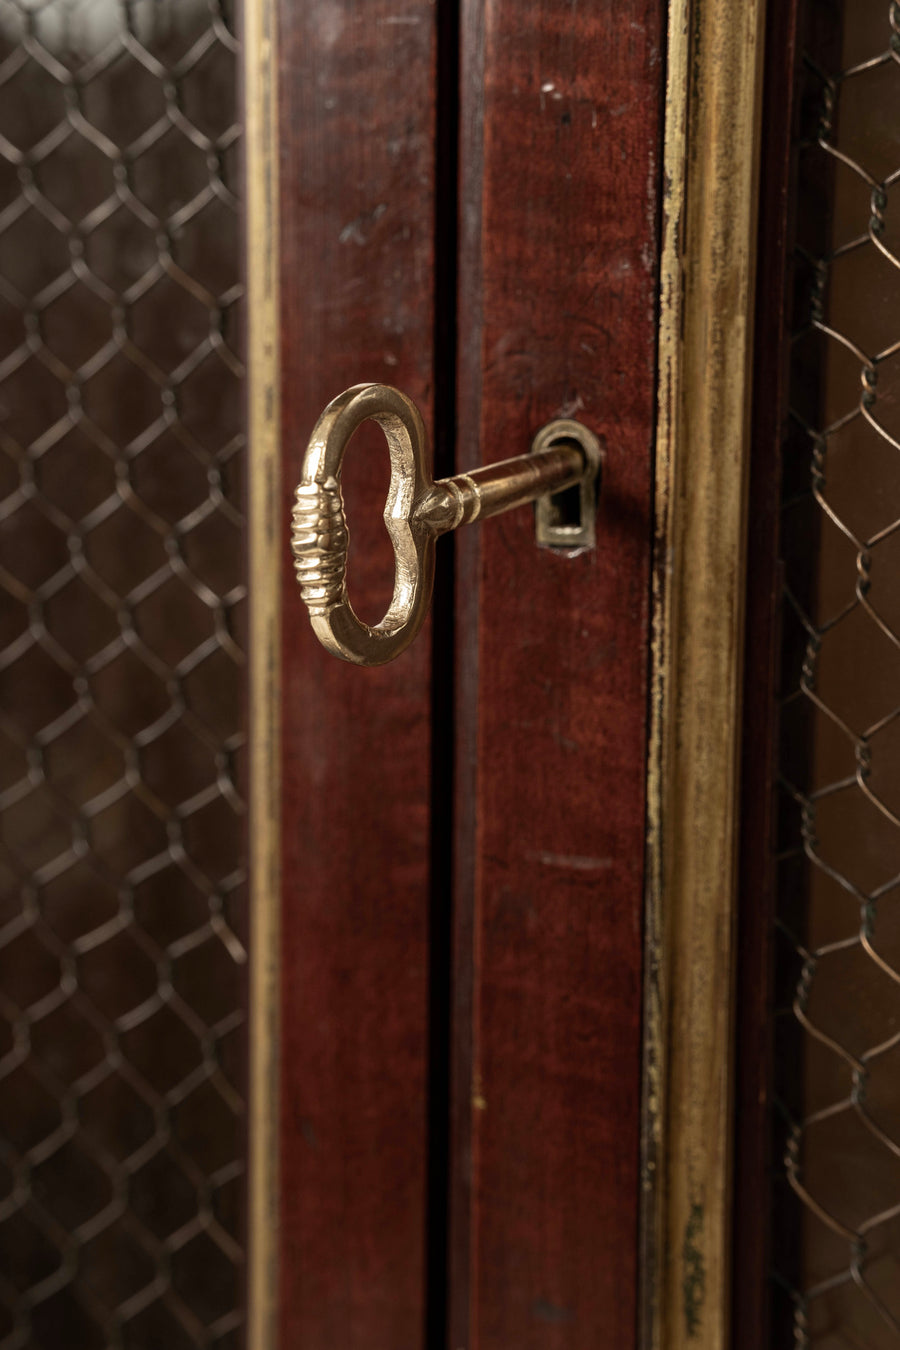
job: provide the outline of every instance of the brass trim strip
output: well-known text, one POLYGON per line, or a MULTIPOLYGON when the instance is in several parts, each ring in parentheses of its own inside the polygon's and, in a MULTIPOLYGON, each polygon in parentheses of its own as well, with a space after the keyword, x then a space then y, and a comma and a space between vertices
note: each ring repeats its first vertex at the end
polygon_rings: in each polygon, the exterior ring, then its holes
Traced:
POLYGON ((747 483, 762 67, 765 0, 670 0, 664 163, 650 746, 649 750, 641 1295, 641 1350, 725 1350, 730 1338, 732 1020, 747 483))
POLYGON ((275 1350, 277 1339, 279 1228, 278 1177, 280 824, 280 602, 281 554, 279 304, 276 0, 246 0, 244 8, 245 174, 247 201, 247 240, 249 577, 250 857, 251 898, 248 1285, 247 1345, 253 1350, 275 1350))

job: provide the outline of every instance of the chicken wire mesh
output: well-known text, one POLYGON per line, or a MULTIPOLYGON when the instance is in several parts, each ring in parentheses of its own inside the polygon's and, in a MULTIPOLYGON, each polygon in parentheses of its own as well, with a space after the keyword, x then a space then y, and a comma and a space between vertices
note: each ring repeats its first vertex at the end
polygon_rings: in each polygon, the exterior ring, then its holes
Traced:
POLYGON ((245 892, 243 860, 243 440, 235 25, 227 0, 0 0, 0 1347, 236 1348, 242 1341, 245 892))
POLYGON ((900 5, 894 0, 816 0, 808 6, 799 155, 791 423, 786 449, 782 543, 785 577, 780 763, 782 779, 776 1025, 776 1065, 780 1170, 774 1234, 780 1345, 870 1349, 900 1346, 900 584, 900 5))

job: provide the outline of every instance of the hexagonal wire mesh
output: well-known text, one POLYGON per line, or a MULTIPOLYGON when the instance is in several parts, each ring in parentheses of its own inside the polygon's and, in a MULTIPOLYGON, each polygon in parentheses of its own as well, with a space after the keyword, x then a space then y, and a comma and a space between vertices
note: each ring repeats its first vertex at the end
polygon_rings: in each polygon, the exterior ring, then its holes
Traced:
POLYGON ((242 1341, 242 1286, 245 901, 240 757, 243 740, 242 385, 235 28, 228 0, 0 0, 0 978, 0 1347, 235 1347, 242 1341))
POLYGON ((900 4, 895 0, 841 0, 809 5, 802 104, 806 124, 800 149, 791 425, 785 459, 783 546, 786 579, 783 639, 781 770, 784 792, 780 854, 776 1075, 780 1109, 781 1189, 776 1201, 775 1260, 781 1314, 779 1345, 877 1349, 900 1346, 900 586, 900 125, 900 4))

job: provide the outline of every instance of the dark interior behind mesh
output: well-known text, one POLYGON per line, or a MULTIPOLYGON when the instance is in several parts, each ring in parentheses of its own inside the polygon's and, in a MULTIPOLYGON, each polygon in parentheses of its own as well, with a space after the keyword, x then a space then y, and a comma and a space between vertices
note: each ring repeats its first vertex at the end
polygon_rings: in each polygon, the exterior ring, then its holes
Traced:
POLYGON ((0 0, 0 1347, 178 1349, 242 1345, 246 909, 242 796, 244 621, 242 342, 236 37, 231 5, 214 0, 0 0))

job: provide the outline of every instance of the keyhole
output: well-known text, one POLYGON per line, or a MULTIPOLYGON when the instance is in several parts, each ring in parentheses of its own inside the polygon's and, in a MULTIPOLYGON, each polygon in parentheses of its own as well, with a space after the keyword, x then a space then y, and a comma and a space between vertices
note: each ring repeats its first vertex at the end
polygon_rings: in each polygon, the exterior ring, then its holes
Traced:
POLYGON ((577 484, 551 496, 548 505, 548 524, 555 530, 573 530, 580 531, 582 527, 582 494, 581 485, 577 484))

